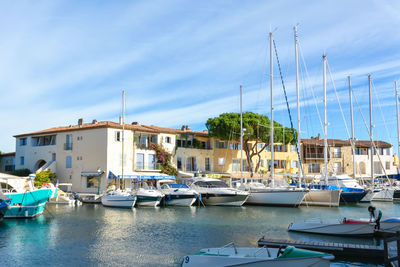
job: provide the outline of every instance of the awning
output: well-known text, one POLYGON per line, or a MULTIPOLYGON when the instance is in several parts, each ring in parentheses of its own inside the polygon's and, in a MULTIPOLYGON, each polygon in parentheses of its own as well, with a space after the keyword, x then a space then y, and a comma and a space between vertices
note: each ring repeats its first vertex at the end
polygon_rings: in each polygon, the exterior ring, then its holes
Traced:
MULTIPOLYGON (((140 172, 139 172, 128 172, 123 174, 123 179, 176 179, 174 178, 176 177, 161 173, 140 172)), ((115 175, 113 172, 109 171, 108 178, 111 179, 122 179, 122 174, 115 175)))
POLYGON ((94 172, 81 172, 81 176, 86 177, 96 177, 101 176, 102 173, 94 172))

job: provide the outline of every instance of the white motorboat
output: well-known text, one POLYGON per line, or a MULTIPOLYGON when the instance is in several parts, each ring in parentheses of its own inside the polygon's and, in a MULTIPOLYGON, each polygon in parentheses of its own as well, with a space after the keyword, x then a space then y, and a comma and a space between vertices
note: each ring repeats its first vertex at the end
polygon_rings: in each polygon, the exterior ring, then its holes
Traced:
POLYGON ((181 206, 191 206, 197 200, 198 194, 194 190, 190 189, 187 185, 183 184, 178 184, 172 180, 159 180, 157 183, 157 189, 165 195, 165 199, 166 205, 181 206))
POLYGON ((273 248, 263 247, 259 248, 237 247, 232 243, 219 248, 211 248, 201 249, 200 252, 193 255, 184 256, 181 266, 189 267, 202 266, 267 266, 316 266, 321 267, 330 266, 330 260, 334 259, 333 255, 324 253, 301 249, 289 246, 284 249, 282 248, 273 248))
POLYGON ((307 193, 307 190, 305 189, 293 187, 266 187, 263 183, 251 182, 243 186, 250 194, 246 204, 260 205, 283 206, 294 207, 298 207, 307 193))
POLYGON ((237 206, 241 206, 245 203, 249 196, 248 192, 237 189, 231 188, 224 182, 218 179, 208 178, 194 178, 193 182, 189 187, 194 190, 199 194, 200 194, 199 199, 204 205, 208 205, 237 206))
POLYGON ((130 190, 123 190, 117 189, 119 190, 110 191, 106 194, 101 197, 101 202, 103 206, 111 207, 126 208, 133 208, 136 202, 136 196, 132 195, 130 190))
POLYGON ((164 196, 164 194, 159 191, 154 187, 148 185, 149 181, 140 180, 134 182, 136 188, 134 189, 136 197, 137 197, 137 203, 136 201, 137 206, 150 206, 154 207, 159 206, 164 196))
POLYGON ((393 200, 394 193, 395 189, 393 188, 388 187, 386 188, 376 188, 372 197, 371 201, 379 201, 392 202, 393 200))
MULTIPOLYGON (((313 219, 302 222, 294 222, 289 225, 288 230, 291 231, 309 233, 329 235, 344 236, 373 236, 375 228, 375 224, 369 222, 369 219, 348 219, 343 219, 333 220, 327 221, 323 221, 319 219, 313 219)), ((380 230, 387 231, 391 231, 395 232, 400 230, 400 218, 390 218, 388 219, 381 220, 380 225, 380 230)))

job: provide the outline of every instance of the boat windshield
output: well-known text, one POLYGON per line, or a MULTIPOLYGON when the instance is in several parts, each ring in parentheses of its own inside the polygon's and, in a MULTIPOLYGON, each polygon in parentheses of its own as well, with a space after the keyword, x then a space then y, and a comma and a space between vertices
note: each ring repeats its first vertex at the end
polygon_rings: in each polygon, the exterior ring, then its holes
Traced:
POLYGON ((195 185, 202 187, 211 188, 228 188, 228 185, 225 183, 221 181, 197 181, 199 182, 195 182, 195 185))
POLYGON ((169 187, 172 188, 188 188, 188 186, 184 184, 169 184, 169 187))

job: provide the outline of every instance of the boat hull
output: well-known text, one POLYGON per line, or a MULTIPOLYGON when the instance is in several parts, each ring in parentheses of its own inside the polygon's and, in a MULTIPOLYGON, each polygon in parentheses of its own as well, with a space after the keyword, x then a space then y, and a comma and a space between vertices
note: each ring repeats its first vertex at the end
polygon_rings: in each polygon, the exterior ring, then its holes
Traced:
POLYGON ((48 188, 40 189, 24 193, 5 193, 4 195, 10 198, 11 200, 10 210, 5 214, 4 218, 32 218, 38 216, 42 214, 45 208, 46 203, 54 193, 54 190, 48 188))
POLYGON ((270 190, 259 190, 255 191, 251 190, 248 200, 247 199, 246 204, 257 205, 282 206, 291 207, 298 207, 301 203, 308 191, 302 190, 270 190))
POLYGON ((368 192, 363 191, 361 192, 342 192, 340 196, 340 202, 341 204, 354 203, 358 203, 364 198, 367 193, 368 192))
POLYGON ((393 201, 394 195, 395 190, 394 189, 386 188, 382 188, 384 189, 380 189, 378 192, 374 192, 373 196, 371 200, 374 201, 392 202, 393 201))
POLYGON ((303 200, 302 205, 313 206, 322 206, 337 207, 339 206, 341 191, 339 190, 315 190, 311 189, 305 196, 303 200))
POLYGON ((140 195, 136 195, 137 197, 136 205, 139 206, 150 206, 155 207, 159 205, 160 205, 161 199, 162 201, 162 196, 152 196, 140 195))
POLYGON ((393 201, 395 201, 399 202, 400 200, 400 190, 395 190, 394 193, 393 197, 393 201))
POLYGON ((197 195, 195 194, 190 194, 192 195, 186 194, 168 194, 170 195, 165 195, 165 201, 166 205, 171 206, 192 206, 196 200, 197 199, 197 195))
POLYGON ((136 202, 136 197, 129 195, 130 196, 118 195, 104 195, 101 199, 101 201, 102 205, 108 207, 127 208, 133 208, 136 202))
POLYGON ((245 203, 248 198, 249 195, 245 194, 217 194, 201 193, 201 197, 200 201, 205 205, 208 206, 241 206, 245 203))

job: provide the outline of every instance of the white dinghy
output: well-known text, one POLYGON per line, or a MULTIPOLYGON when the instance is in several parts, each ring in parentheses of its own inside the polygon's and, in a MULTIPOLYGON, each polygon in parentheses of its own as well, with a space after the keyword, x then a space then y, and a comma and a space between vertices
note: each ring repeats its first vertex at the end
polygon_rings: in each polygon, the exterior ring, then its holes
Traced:
POLYGON ((208 248, 200 250, 200 252, 193 255, 184 256, 182 266, 188 267, 201 266, 253 266, 300 266, 308 266, 321 267, 330 266, 330 260, 334 259, 333 255, 324 253, 301 249, 289 246, 284 249, 282 248, 269 248, 265 247, 259 248, 237 247, 232 243, 231 243, 219 248, 208 248))
MULTIPOLYGON (((366 237, 374 235, 375 227, 375 223, 370 223, 368 219, 345 219, 332 220, 328 221, 323 221, 319 219, 313 219, 302 222, 294 222, 289 225, 288 230, 289 231, 308 233, 329 235, 344 236, 364 236, 366 237)), ((387 231, 394 231, 392 232, 400 231, 400 218, 389 218, 380 221, 380 230, 387 231)))

